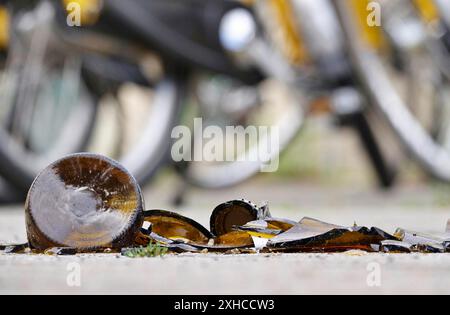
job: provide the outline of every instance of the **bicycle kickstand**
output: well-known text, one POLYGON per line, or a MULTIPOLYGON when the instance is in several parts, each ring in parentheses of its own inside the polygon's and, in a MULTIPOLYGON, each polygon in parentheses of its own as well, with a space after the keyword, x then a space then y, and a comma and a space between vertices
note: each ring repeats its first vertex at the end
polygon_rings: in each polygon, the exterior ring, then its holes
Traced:
POLYGON ((353 128, 357 133, 361 141, 367 155, 377 175, 380 187, 384 189, 388 189, 394 186, 396 180, 397 174, 396 168, 389 164, 382 151, 378 143, 372 128, 365 112, 364 101, 356 89, 352 88, 341 88, 334 92, 332 98, 332 106, 334 111, 337 116, 339 125, 353 128))

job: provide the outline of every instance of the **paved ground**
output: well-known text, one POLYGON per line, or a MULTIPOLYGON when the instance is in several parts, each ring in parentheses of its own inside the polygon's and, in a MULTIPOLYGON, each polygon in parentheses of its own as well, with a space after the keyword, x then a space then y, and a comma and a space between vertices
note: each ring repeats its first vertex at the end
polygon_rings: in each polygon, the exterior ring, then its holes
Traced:
POLYGON ((326 294, 357 293, 365 294, 394 293, 413 294, 450 293, 450 255, 426 256, 415 255, 411 256, 398 255, 394 256, 370 255, 352 257, 348 255, 304 255, 258 256, 194 256, 190 255, 134 260, 122 258, 95 256, 69 258, 0 256, 0 293, 10 293, 69 294, 73 293, 176 294, 237 294, 241 295, 256 294, 305 294, 322 293, 326 294), (74 272, 72 262, 77 262, 81 268, 80 287, 70 287, 67 283, 76 284, 76 280, 68 269, 74 272))
MULTIPOLYGON (((0 293, 94 293, 239 294, 360 293, 450 293, 450 255, 375 255, 356 252, 336 255, 320 255, 304 254, 267 256, 263 255, 235 256, 195 255, 167 256, 163 258, 133 260, 112 255, 65 257, 27 256, 17 255, 0 255, 0 293)), ((257 181, 230 190, 211 192, 191 191, 187 194, 186 205, 177 209, 186 215, 207 224, 212 208, 220 202, 235 198, 245 197, 254 200, 271 199, 272 215, 299 219, 305 216, 311 216, 337 224, 350 225, 356 221, 361 225, 377 226, 391 232, 398 226, 433 233, 442 233, 450 216, 450 196, 447 189, 436 187, 406 187, 392 193, 381 193, 365 187, 321 188, 294 183, 278 183, 257 181)), ((0 210, 0 241, 16 242, 25 240, 23 213, 19 207, 0 210)), ((147 208, 168 208, 168 201, 173 197, 168 193, 176 187, 176 180, 161 182, 157 189, 149 189, 146 194, 147 208)))

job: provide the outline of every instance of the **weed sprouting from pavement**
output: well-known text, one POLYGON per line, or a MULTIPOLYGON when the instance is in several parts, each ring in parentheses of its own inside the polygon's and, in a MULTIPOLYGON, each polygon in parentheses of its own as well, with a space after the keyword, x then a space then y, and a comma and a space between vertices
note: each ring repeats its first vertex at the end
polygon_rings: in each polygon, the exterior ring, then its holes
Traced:
POLYGON ((156 257, 161 257, 167 254, 168 250, 166 247, 161 246, 161 244, 151 242, 147 247, 143 247, 130 249, 125 252, 123 256, 130 258, 137 258, 156 257))

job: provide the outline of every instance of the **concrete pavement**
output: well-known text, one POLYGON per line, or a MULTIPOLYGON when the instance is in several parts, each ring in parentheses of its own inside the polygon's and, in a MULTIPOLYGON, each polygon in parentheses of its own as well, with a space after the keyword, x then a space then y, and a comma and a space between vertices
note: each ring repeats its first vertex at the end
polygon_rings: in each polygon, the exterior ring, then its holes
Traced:
MULTIPOLYGON (((113 255, 81 255, 73 257, 57 257, 22 255, 0 255, 0 293, 41 293, 46 294, 101 293, 200 294, 260 294, 343 293, 378 294, 397 293, 450 293, 450 255, 387 255, 353 252, 342 254, 329 254, 249 255, 241 256, 195 255, 189 254, 146 259, 130 259, 113 255)), ((355 221, 361 225, 377 226, 391 232, 400 227, 432 233, 442 233, 450 216, 450 198, 446 189, 434 186, 417 186, 404 187, 392 193, 378 192, 366 187, 323 188, 295 183, 267 182, 259 180, 228 190, 209 192, 191 190, 186 197, 187 204, 176 210, 207 225, 212 208, 220 202, 243 197, 254 200, 270 199, 273 215, 297 220, 306 215, 337 224, 352 225, 355 221)), ((20 242, 25 240, 25 230, 22 211, 20 207, 0 210, 0 241, 20 242)), ((147 208, 163 208, 173 210, 168 205, 177 180, 168 180, 146 191, 147 208)))

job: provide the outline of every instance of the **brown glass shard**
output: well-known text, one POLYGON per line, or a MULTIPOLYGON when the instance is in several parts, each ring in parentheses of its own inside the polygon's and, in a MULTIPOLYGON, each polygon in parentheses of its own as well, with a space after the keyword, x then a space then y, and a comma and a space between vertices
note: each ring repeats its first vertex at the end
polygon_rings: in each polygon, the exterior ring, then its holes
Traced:
POLYGON ((172 212, 157 210, 152 211, 146 211, 144 214, 144 221, 150 223, 152 232, 166 239, 174 241, 181 241, 187 243, 193 243, 207 245, 210 240, 215 237, 205 228, 200 224, 191 219, 185 217, 172 212))
POLYGON ((397 241, 387 240, 389 241, 383 241, 382 240, 379 252, 380 251, 384 253, 410 253, 413 251, 413 247, 411 244, 403 242, 397 241))
POLYGON ((345 251, 355 249, 370 251, 374 250, 372 245, 379 245, 382 241, 389 240, 396 240, 395 237, 377 228, 356 227, 346 228, 326 223, 310 218, 305 218, 298 224, 288 231, 277 236, 269 240, 268 247, 273 250, 286 251, 345 251))
POLYGON ((214 246, 219 246, 223 247, 224 246, 228 247, 245 248, 254 247, 254 244, 251 236, 247 233, 245 232, 235 231, 218 237, 214 239, 214 246))
POLYGON ((211 216, 210 225, 211 232, 216 236, 224 235, 228 233, 233 232, 235 227, 238 226, 244 225, 250 221, 254 221, 258 219, 259 211, 260 209, 255 205, 250 202, 243 200, 234 200, 222 204, 215 208, 211 216))
POLYGON ((1 245, 0 247, 0 251, 2 251, 6 254, 13 254, 22 253, 29 248, 29 244, 27 243, 28 244, 23 244, 5 245, 1 245))
POLYGON ((433 254, 441 253, 445 253, 446 249, 444 246, 444 244, 419 244, 413 246, 415 252, 416 251, 422 253, 435 253, 433 254))
POLYGON ((297 223, 294 221, 286 219, 269 218, 269 219, 264 220, 268 223, 268 227, 274 229, 278 229, 284 232, 288 231, 289 230, 294 227, 297 223))

